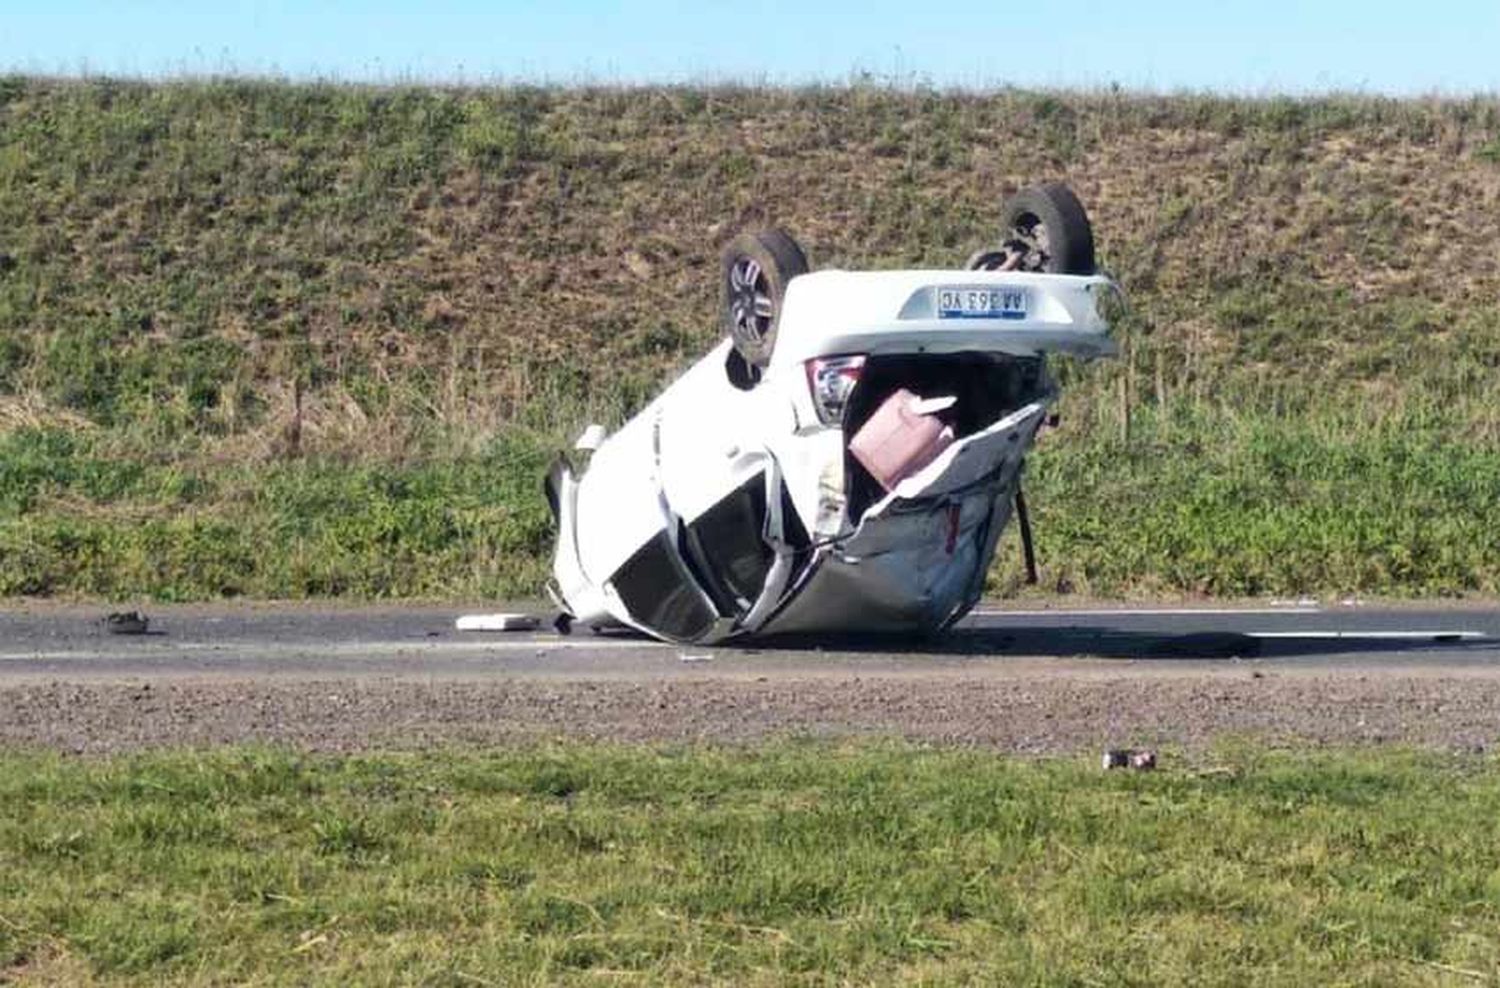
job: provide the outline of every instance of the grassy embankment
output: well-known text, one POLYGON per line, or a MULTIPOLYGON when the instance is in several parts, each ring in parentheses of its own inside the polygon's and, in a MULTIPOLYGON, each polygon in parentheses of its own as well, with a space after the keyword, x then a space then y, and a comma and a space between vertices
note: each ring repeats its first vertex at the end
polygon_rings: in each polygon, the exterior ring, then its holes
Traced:
MULTIPOLYGON (((0 79, 0 594, 507 596, 538 591, 549 533, 535 483, 549 451, 589 417, 616 421, 713 339, 716 250, 739 223, 772 216, 801 235, 817 265, 954 264, 989 237, 998 199, 1022 182, 1066 178, 1091 206, 1105 264, 1124 280, 1138 309, 1122 363, 1066 370, 1065 423, 1036 458, 1031 485, 1048 587, 1100 593, 1495 592, 1500 589, 1500 253, 1500 105, 1493 100, 1259 99, 1005 92, 986 97, 879 89, 744 90, 385 89, 236 82, 72 83, 0 79)), ((1015 587, 1017 566, 1007 550, 994 586, 1015 587)))
POLYGON ((1449 756, 1230 754, 1204 770, 1109 776, 1076 761, 1016 762, 980 754, 862 745, 741 752, 562 747, 495 753, 313 757, 263 750, 151 754, 90 761, 13 754, 0 762, 0 983, 43 984, 805 984, 1486 984, 1500 977, 1500 776, 1493 761, 1449 756))

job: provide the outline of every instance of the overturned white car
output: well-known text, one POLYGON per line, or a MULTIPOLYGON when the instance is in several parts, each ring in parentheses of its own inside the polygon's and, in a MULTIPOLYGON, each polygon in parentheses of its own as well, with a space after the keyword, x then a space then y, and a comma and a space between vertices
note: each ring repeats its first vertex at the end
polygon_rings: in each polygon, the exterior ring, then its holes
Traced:
POLYGON ((1093 237, 1083 208, 1064 185, 1045 185, 1020 192, 1005 205, 1002 243, 974 255, 964 269, 808 273, 803 251, 782 230, 741 234, 724 253, 724 340, 612 436, 593 426, 548 476, 547 491, 559 528, 552 590, 567 619, 595 627, 619 623, 671 641, 714 642, 736 635, 848 631, 931 631, 954 623, 978 601, 1001 531, 1019 504, 1023 459, 1056 394, 1046 360, 1053 353, 1088 358, 1111 355, 1110 315, 1121 299, 1116 284, 1094 272, 1093 237))

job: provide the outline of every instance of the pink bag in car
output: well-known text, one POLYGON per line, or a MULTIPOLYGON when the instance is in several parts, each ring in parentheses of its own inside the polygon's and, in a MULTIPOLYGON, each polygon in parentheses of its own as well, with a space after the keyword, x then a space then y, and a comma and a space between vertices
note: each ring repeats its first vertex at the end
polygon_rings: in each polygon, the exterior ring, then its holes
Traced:
POLYGON ((898 389, 885 400, 859 430, 849 444, 850 452, 887 491, 894 489, 900 482, 928 465, 954 441, 953 429, 938 419, 934 413, 953 404, 953 399, 925 400, 904 389, 898 389))

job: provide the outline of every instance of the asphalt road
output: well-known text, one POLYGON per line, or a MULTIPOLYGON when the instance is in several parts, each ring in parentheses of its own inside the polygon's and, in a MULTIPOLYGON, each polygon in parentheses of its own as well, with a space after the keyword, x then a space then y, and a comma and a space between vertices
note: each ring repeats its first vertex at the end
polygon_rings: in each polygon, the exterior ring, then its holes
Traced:
POLYGON ((986 609, 944 636, 927 641, 841 638, 712 648, 671 646, 627 635, 457 632, 458 608, 165 607, 152 609, 150 635, 107 634, 100 608, 48 605, 12 607, 0 614, 0 750, 16 747, 87 753, 251 743, 287 744, 310 750, 412 749, 452 743, 490 745, 560 738, 653 743, 752 743, 784 737, 891 737, 1028 754, 1063 754, 1131 743, 1208 757, 1222 740, 1254 738, 1276 745, 1410 745, 1481 752, 1500 746, 1500 607, 1349 607, 986 609))
POLYGON ((1023 674, 1138 676, 1201 674, 1250 666, 1287 672, 1355 669, 1408 675, 1451 672, 1500 678, 1500 606, 1339 606, 1025 608, 986 606, 947 634, 930 639, 836 637, 712 647, 669 645, 627 634, 533 632, 481 633, 455 631, 455 618, 474 609, 451 607, 383 607, 320 609, 295 605, 153 607, 148 635, 110 635, 101 621, 105 609, 45 604, 14 606, 0 613, 0 685, 41 681, 356 679, 443 681, 604 680, 646 682, 691 678, 868 676, 978 679, 1023 674))

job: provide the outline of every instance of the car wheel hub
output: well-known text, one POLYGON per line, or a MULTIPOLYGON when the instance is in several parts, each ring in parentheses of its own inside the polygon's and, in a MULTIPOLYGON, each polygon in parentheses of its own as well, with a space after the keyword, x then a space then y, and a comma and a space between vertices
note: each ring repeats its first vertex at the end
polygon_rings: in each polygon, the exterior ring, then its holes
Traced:
POLYGON ((1033 272, 1044 272, 1051 257, 1049 233, 1046 224, 1034 215, 1026 214, 1018 220, 1005 247, 1019 258, 1009 265, 1010 269, 1033 272))
POLYGON ((769 281, 764 270, 758 262, 751 258, 741 258, 732 265, 730 272, 730 311, 735 329, 750 341, 762 340, 770 328, 774 314, 774 304, 771 297, 769 281))

